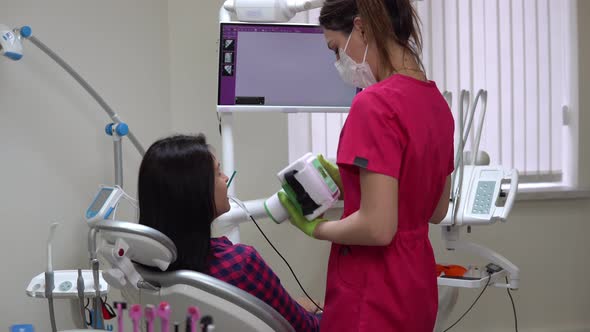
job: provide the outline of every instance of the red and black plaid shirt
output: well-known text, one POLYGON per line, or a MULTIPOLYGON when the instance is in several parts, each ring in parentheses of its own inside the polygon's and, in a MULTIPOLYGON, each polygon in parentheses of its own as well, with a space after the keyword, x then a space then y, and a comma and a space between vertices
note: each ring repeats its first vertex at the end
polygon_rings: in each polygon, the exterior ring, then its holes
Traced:
POLYGON ((239 244, 234 245, 225 237, 211 239, 211 257, 209 271, 209 275, 244 290, 262 300, 272 307, 288 321, 296 331, 319 331, 319 321, 314 315, 308 312, 289 296, 281 284, 279 279, 253 247, 239 244))

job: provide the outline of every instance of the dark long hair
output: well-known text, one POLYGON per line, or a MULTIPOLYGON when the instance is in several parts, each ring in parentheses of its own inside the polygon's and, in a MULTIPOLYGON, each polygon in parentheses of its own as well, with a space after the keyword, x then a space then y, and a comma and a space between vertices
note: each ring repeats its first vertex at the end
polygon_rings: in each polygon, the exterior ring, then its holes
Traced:
POLYGON ((170 238, 177 247, 178 258, 167 270, 171 271, 185 269, 201 272, 207 272, 211 232, 210 226, 215 217, 215 202, 214 198, 215 178, 214 158, 207 144, 205 136, 201 134, 197 136, 173 136, 159 140, 152 145, 145 154, 141 163, 138 182, 138 197, 140 214, 139 223, 158 230, 170 238))
POLYGON ((392 39, 407 50, 415 59, 422 70, 424 70, 421 59, 422 49, 422 41, 420 27, 420 21, 414 8, 409 0, 326 0, 320 14, 319 21, 321 26, 329 30, 340 31, 348 34, 352 33, 354 17, 360 16, 363 21, 363 27, 365 27, 368 39, 375 41, 377 47, 382 68, 389 72, 399 70, 394 67, 390 60, 391 56, 388 44, 392 39))

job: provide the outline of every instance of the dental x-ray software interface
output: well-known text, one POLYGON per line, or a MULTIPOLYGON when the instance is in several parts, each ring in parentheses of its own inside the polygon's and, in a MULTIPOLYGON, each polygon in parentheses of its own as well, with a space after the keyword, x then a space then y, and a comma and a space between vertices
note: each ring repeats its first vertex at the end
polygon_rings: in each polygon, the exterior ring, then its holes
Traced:
POLYGON ((357 89, 344 83, 341 79, 334 65, 336 58, 334 53, 327 48, 322 29, 317 25, 221 23, 219 70, 218 105, 304 106, 327 107, 349 107, 357 89))

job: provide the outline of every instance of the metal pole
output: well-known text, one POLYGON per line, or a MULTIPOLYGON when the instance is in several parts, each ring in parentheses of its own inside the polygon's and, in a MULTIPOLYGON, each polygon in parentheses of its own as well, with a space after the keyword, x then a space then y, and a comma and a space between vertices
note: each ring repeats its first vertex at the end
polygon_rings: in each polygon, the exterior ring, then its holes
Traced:
MULTIPOLYGON (((233 129, 233 120, 234 118, 232 113, 220 113, 222 136, 222 160, 225 174, 231 174, 235 169, 235 161, 233 129)), ((235 224, 227 224, 222 228, 216 225, 222 233, 228 237, 233 243, 240 243, 240 235, 238 222, 235 224)), ((234 181, 234 185, 228 188, 228 196, 235 196, 235 179, 234 181)))
POLYGON ((113 133, 114 143, 113 141, 114 147, 114 156, 115 178, 115 184, 123 188, 123 170, 122 163, 123 165, 122 148, 122 138, 115 133, 113 133))

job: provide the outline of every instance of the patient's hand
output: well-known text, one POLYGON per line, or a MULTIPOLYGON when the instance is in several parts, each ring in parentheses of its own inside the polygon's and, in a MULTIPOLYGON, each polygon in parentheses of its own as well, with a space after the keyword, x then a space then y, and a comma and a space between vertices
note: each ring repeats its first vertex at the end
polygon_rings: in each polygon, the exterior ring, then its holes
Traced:
MULTIPOLYGON (((296 298, 297 303, 302 306, 305 310, 311 313, 314 313, 319 312, 320 309, 316 307, 316 305, 307 298, 305 297, 298 297, 300 298, 296 298)), ((315 301, 319 306, 323 307, 322 303, 316 300, 315 301)))

